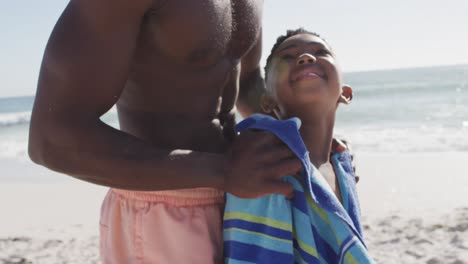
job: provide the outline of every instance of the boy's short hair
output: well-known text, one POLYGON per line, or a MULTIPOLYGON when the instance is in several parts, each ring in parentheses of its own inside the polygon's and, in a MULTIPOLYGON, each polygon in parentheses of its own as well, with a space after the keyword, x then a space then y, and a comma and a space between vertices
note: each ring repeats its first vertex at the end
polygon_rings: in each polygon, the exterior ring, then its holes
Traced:
POLYGON ((265 78, 266 78, 268 70, 268 68, 271 62, 272 58, 273 55, 276 50, 284 41, 293 36, 300 34, 309 34, 317 37, 321 39, 326 43, 328 44, 324 38, 323 38, 318 34, 314 32, 309 31, 301 27, 295 30, 287 30, 286 35, 283 35, 278 37, 276 42, 273 46, 269 55, 267 58, 265 68, 264 66, 265 78))

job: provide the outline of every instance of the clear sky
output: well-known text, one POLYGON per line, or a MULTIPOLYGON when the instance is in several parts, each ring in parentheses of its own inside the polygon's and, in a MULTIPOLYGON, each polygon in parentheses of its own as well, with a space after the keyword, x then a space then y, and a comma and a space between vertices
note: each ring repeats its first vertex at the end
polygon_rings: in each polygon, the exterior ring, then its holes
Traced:
MULTIPOLYGON (((288 29, 302 26, 325 37, 337 53, 344 71, 354 71, 439 65, 464 64, 468 62, 468 0, 399 0, 387 1, 365 0, 265 0, 264 21, 264 56, 266 56, 278 35, 283 34, 288 29)), ((0 1, 0 97, 34 94, 43 50, 53 26, 68 1, 62 0, 29 0, 23 1, 0 1)))

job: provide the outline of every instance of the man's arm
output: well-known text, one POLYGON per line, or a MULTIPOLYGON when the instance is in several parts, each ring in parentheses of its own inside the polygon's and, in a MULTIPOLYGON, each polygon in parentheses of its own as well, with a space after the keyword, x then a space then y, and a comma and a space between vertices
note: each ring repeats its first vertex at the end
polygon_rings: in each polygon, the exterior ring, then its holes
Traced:
POLYGON ((256 43, 242 59, 241 62, 241 71, 239 87, 239 93, 236 107, 243 117, 247 117, 254 113, 258 113, 262 112, 260 105, 260 99, 265 91, 265 83, 261 71, 260 62, 262 50, 262 34, 260 33, 256 43))
POLYGON ((169 150, 153 146, 133 136, 109 126, 101 121, 100 117, 114 105, 123 90, 129 71, 143 16, 154 0, 71 0, 57 24, 47 45, 39 78, 38 88, 31 121, 29 145, 29 154, 33 161, 52 169, 92 183, 118 188, 137 190, 158 190, 203 187, 214 187, 246 197, 255 197, 271 193, 289 194, 292 190, 291 186, 281 181, 281 176, 296 171, 300 168, 300 163, 292 159, 293 153, 285 150, 285 146, 271 145, 276 139, 272 136, 255 133, 246 133, 238 138, 230 151, 224 154, 215 154, 198 152, 187 150, 169 150), (269 156, 260 155, 269 146, 269 156))
POLYGON ((212 154, 182 151, 166 150, 155 148, 135 137, 106 125, 99 118, 111 108, 120 96, 127 78, 143 15, 153 2, 152 0, 71 0, 55 27, 45 51, 31 123, 29 151, 32 160, 53 170, 65 173, 86 181, 111 187, 141 190, 169 189, 201 186, 220 188, 222 184, 221 171, 221 156, 212 154))

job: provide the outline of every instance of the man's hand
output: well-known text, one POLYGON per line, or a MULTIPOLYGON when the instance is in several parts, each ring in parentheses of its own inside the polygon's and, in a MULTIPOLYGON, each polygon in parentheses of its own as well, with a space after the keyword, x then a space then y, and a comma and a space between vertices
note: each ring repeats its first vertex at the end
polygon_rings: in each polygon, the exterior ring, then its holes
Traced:
POLYGON ((274 135, 268 132, 250 131, 244 131, 237 137, 227 155, 224 167, 224 190, 242 198, 254 198, 273 193, 285 195, 287 197, 291 197, 293 193, 293 189, 292 185, 280 179, 286 175, 294 175, 300 170, 302 165, 300 161, 288 147, 274 135))

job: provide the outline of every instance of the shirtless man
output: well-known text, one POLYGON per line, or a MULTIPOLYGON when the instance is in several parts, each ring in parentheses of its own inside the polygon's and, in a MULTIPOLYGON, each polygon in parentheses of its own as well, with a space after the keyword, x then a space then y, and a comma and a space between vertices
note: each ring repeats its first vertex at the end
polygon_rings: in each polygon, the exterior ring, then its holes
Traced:
POLYGON ((290 150, 269 134, 252 132, 236 136, 233 130, 235 106, 244 116, 255 111, 258 85, 263 83, 260 74, 262 0, 71 0, 54 29, 45 51, 31 123, 29 153, 33 161, 49 168, 88 182, 112 187, 103 204, 101 219, 101 252, 104 263, 212 263, 222 261, 221 237, 222 195, 224 191, 243 197, 255 197, 272 193, 290 194, 293 188, 280 180, 281 176, 297 172, 301 166, 290 150), (115 103, 118 111, 120 130, 114 129, 99 120, 115 103))

